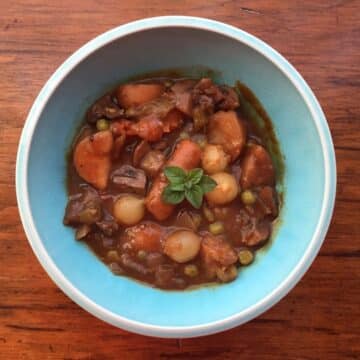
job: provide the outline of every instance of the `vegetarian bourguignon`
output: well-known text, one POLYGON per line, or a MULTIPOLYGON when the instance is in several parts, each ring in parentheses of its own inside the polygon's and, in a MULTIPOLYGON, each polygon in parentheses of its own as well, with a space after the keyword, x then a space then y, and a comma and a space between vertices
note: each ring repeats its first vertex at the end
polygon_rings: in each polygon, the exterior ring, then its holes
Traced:
POLYGON ((87 110, 85 122, 75 139, 68 163, 68 184, 69 198, 64 217, 64 224, 74 227, 76 239, 87 243, 102 261, 106 263, 114 274, 129 276, 163 289, 183 289, 190 286, 212 282, 228 282, 234 280, 243 266, 249 265, 254 259, 255 251, 269 239, 273 222, 279 214, 279 197, 276 190, 276 171, 268 148, 266 127, 262 129, 244 114, 242 101, 236 88, 216 84, 209 78, 194 79, 155 78, 123 84, 100 98, 87 110))

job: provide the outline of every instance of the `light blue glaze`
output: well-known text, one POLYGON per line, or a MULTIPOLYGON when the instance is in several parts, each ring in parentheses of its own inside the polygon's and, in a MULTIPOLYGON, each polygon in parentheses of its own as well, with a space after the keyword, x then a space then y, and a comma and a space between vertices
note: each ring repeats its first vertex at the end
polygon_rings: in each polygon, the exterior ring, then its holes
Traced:
POLYGON ((281 299, 295 284, 310 265, 324 238, 331 216, 335 194, 336 174, 333 146, 325 118, 309 87, 289 63, 266 44, 242 31, 224 24, 204 19, 184 17, 162 17, 135 22, 110 31, 88 43, 65 62, 47 83, 36 100, 27 120, 19 147, 16 176, 18 201, 23 223, 30 242, 37 256, 54 281, 75 301, 95 315, 115 325, 140 333, 157 336, 182 337, 201 335, 219 331, 248 321, 281 299), (243 82, 256 94, 272 119, 284 154, 286 169, 284 183, 286 190, 281 225, 271 246, 259 255, 255 263, 242 271, 236 281, 222 286, 182 292, 167 292, 151 288, 126 278, 116 277, 82 244, 75 241, 73 231, 61 224, 67 196, 64 184, 66 163, 65 155, 81 116, 87 106, 111 86, 132 75, 167 68, 201 65, 220 71, 225 83, 243 82))

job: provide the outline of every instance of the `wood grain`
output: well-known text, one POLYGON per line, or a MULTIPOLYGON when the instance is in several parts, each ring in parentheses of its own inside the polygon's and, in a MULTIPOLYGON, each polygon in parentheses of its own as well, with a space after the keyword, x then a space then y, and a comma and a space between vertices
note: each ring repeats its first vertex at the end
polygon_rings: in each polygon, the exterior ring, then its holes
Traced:
POLYGON ((147 2, 138 0, 125 1, 71 0, 1 0, 0 5, 0 274, 0 359, 189 359, 193 358, 216 359, 352 359, 360 357, 360 150, 360 0, 317 0, 197 1, 155 0, 147 2), (322 104, 331 129, 336 150, 338 171, 338 193, 333 220, 325 242, 311 269, 291 293, 272 309, 248 324, 217 335, 185 340, 151 338, 135 335, 112 327, 91 316, 68 299, 51 281, 39 265, 28 244, 19 219, 14 188, 14 174, 17 145, 26 115, 41 87, 51 74, 73 51, 96 35, 115 26, 138 18, 171 14, 179 14, 209 17, 235 25, 260 37, 288 58, 307 80, 322 104))

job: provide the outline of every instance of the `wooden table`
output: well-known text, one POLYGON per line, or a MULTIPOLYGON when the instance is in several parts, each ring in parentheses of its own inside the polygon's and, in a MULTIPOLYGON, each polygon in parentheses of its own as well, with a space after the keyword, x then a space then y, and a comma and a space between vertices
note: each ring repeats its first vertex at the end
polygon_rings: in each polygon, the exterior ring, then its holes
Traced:
POLYGON ((0 5, 0 274, 0 359, 149 359, 162 358, 189 359, 194 358, 217 359, 353 359, 360 357, 360 167, 360 1, 322 0, 195 1, 157 0, 150 1, 78 0, 1 0, 0 5), (263 39, 289 59, 309 83, 323 107, 331 129, 336 149, 338 172, 338 191, 333 221, 321 251, 308 273, 290 294, 272 309, 248 324, 220 334, 201 338, 184 340, 151 338, 132 334, 103 323, 81 309, 62 293, 48 277, 37 261, 28 244, 18 215, 14 183, 15 159, 18 141, 27 113, 40 89, 55 69, 77 48, 93 37, 113 27, 138 18, 169 14, 179 14, 209 17, 235 25, 263 39))

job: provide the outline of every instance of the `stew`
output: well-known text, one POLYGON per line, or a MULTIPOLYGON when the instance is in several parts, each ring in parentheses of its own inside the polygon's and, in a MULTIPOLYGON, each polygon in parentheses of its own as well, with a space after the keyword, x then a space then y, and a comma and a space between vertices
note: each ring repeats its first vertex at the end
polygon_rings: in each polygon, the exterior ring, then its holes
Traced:
POLYGON ((96 101, 87 111, 84 122, 74 141, 68 163, 68 203, 65 211, 64 224, 75 228, 75 238, 86 243, 114 274, 128 276, 163 289, 180 289, 211 282, 228 282, 235 279, 242 267, 252 263, 257 249, 266 243, 271 234, 274 220, 278 217, 280 200, 276 188, 279 178, 267 144, 274 139, 269 127, 261 127, 246 115, 238 89, 225 85, 218 85, 209 78, 194 79, 182 78, 154 78, 122 84, 96 101))

